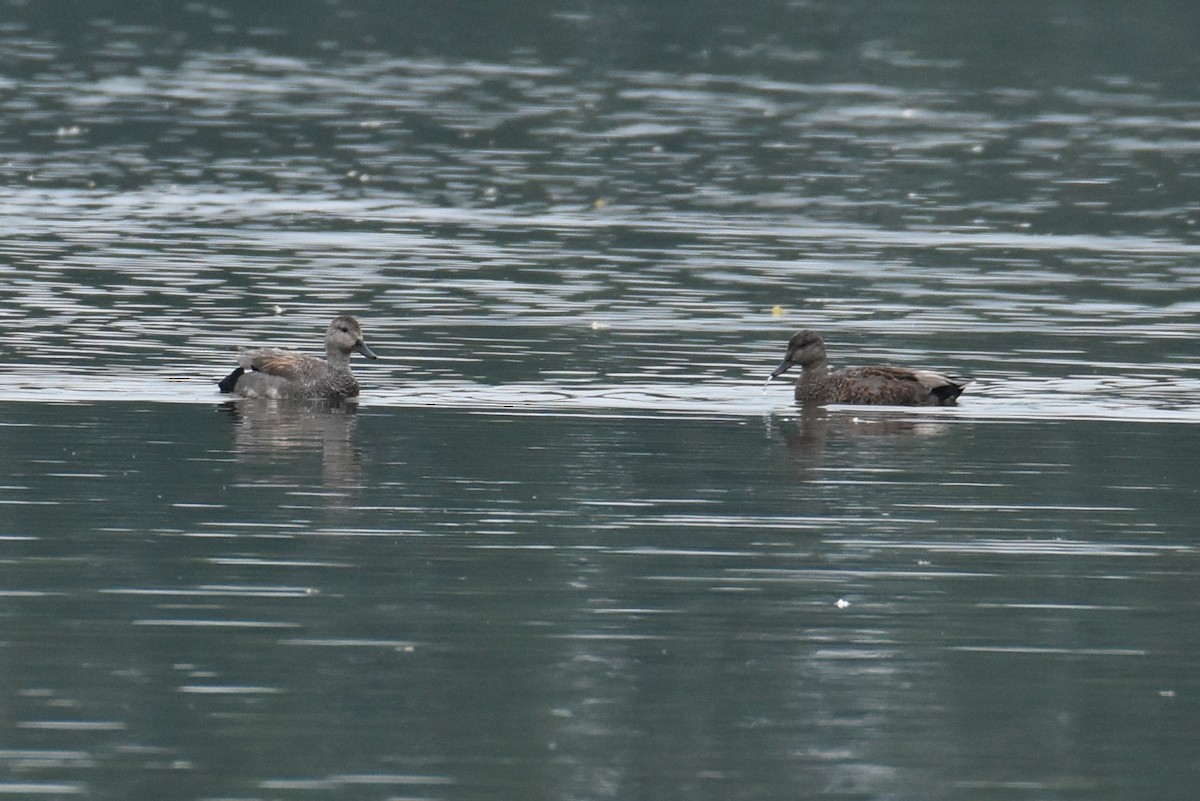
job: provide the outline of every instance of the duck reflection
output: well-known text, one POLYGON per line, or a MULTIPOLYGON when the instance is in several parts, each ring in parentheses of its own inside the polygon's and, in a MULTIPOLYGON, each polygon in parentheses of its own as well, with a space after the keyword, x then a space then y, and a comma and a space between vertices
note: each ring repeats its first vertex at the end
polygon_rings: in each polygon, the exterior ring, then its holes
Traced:
POLYGON ((242 460, 279 463, 282 458, 316 452, 320 457, 322 482, 325 487, 347 488, 360 486, 361 473, 360 451, 353 442, 357 423, 357 404, 328 401, 296 401, 261 399, 247 399, 223 404, 221 408, 236 421, 234 452, 242 460))
POLYGON ((792 458, 802 469, 802 479, 808 480, 807 471, 821 466, 827 449, 832 445, 874 438, 939 436, 949 429, 948 421, 919 417, 903 412, 892 413, 875 411, 865 415, 859 410, 830 409, 800 403, 797 408, 798 415, 773 419, 771 428, 778 430, 792 458))

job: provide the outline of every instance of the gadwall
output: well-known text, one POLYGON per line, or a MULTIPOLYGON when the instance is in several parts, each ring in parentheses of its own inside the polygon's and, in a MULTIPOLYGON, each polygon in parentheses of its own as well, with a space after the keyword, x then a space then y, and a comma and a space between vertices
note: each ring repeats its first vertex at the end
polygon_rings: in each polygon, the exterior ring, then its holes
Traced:
POLYGON ((938 372, 881 366, 848 367, 833 371, 829 371, 824 341, 815 331, 803 330, 791 337, 784 360, 770 375, 768 382, 798 364, 803 369, 795 387, 795 400, 809 404, 862 404, 924 406, 954 405, 969 380, 952 378, 938 372))
POLYGON ((353 316, 339 316, 329 324, 325 337, 325 359, 296 352, 269 349, 240 351, 238 358, 239 366, 218 384, 220 391, 250 398, 280 398, 340 400, 358 395, 359 386, 350 369, 350 353, 357 352, 371 359, 378 358, 364 343, 360 324, 353 316))

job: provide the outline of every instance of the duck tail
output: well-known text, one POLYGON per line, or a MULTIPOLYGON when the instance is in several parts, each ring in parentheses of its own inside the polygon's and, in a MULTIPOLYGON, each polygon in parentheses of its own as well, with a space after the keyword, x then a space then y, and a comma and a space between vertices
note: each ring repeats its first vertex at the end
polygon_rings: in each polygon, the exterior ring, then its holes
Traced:
POLYGON ((238 367, 232 372, 217 384, 221 393, 229 393, 233 392, 240 378, 245 373, 244 368, 238 367))
POLYGON ((959 396, 963 393, 966 385, 970 383, 971 379, 964 379, 954 378, 941 385, 931 388, 930 392, 937 398, 939 405, 955 405, 959 396))

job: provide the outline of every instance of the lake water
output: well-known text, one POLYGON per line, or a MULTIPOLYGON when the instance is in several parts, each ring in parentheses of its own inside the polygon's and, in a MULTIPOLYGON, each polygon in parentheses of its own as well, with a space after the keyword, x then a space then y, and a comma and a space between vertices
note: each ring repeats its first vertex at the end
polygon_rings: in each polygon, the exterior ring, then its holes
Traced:
POLYGON ((1200 229, 1200 9, 1183 4, 844 2, 524 4, 520 8, 336 0, 292 6, 199 2, 168 9, 0 2, 0 796, 118 799, 1071 799, 1193 799, 1200 769, 1194 738, 1200 715, 1200 549, 1200 229), (795 408, 787 380, 762 384, 797 328, 821 330, 836 364, 895 362, 973 378, 957 409, 795 408), (214 387, 249 343, 317 350, 330 317, 356 313, 379 361, 355 360, 362 399, 340 408, 229 402, 214 387))

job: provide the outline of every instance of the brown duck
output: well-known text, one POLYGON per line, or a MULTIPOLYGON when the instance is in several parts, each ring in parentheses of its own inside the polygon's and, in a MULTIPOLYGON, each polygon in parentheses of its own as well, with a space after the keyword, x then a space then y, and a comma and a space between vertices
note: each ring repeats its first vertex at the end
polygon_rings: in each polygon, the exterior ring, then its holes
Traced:
POLYGON ((359 395, 359 386, 350 369, 350 353, 357 352, 371 359, 378 358, 364 343, 361 325, 353 316, 339 316, 329 324, 325 337, 325 359, 297 352, 270 349, 241 351, 238 358, 239 366, 218 383, 219 391, 249 398, 271 398, 341 400, 359 395))
POLYGON ((884 366, 847 367, 836 370, 829 369, 824 341, 815 331, 803 330, 791 337, 784 360, 771 374, 768 381, 797 365, 801 365, 802 371, 795 388, 795 400, 808 404, 859 404, 925 406, 955 405, 969 380, 953 378, 937 372, 884 366))

